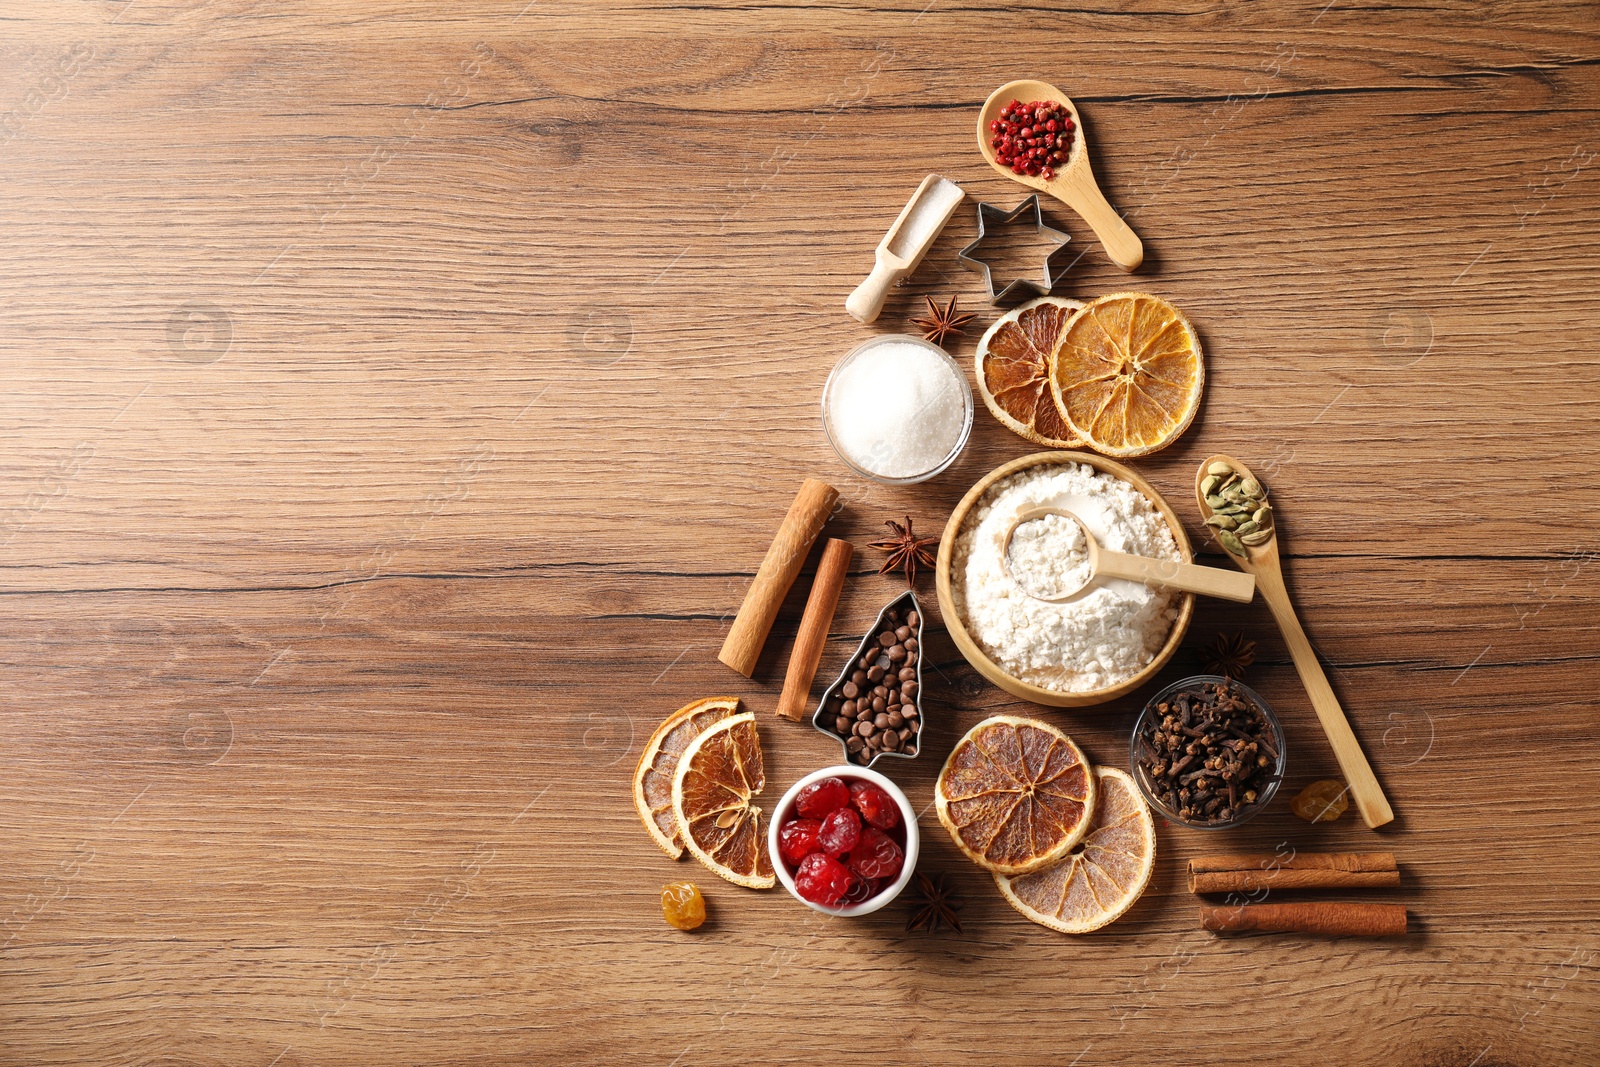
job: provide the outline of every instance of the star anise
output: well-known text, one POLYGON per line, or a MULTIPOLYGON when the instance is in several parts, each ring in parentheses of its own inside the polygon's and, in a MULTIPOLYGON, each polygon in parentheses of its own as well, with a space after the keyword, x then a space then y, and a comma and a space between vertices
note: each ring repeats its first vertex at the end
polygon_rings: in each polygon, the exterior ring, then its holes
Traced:
POLYGON ((929 315, 911 319, 912 324, 921 328, 924 332, 924 338, 939 345, 947 335, 963 335, 965 326, 975 317, 975 313, 958 313, 957 308, 958 297, 952 296, 947 304, 942 308, 931 296, 925 296, 929 309, 929 315))
POLYGON ((888 552, 889 556, 880 569, 879 574, 885 574, 897 568, 903 570, 909 587, 914 587, 919 565, 930 568, 936 565, 936 556, 927 546, 938 544, 938 537, 919 538, 913 533, 911 516, 907 515, 903 526, 893 520, 887 520, 885 524, 891 529, 893 536, 869 543, 869 547, 888 552))
POLYGON ((956 913, 961 907, 960 902, 944 873, 938 873, 931 877, 921 872, 916 872, 913 902, 915 910, 906 927, 907 932, 922 930, 934 934, 944 927, 949 927, 959 933, 963 931, 956 913))
POLYGON ((1206 673, 1222 675, 1235 679, 1242 679, 1247 669, 1255 660, 1255 642, 1246 638, 1242 633, 1219 633, 1213 645, 1207 650, 1204 665, 1206 673))

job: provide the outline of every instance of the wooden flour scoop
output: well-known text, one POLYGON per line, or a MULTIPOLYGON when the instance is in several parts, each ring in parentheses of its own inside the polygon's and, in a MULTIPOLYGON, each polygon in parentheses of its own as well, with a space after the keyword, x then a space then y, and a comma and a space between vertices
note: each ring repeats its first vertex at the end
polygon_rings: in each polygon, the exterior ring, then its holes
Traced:
POLYGON ((1173 560, 1145 557, 1101 549, 1092 533, 1077 515, 1070 511, 1054 507, 1035 507, 1019 513, 1007 529, 1002 545, 1002 569, 1023 591, 1036 599, 1051 603, 1065 603, 1079 598, 1092 588, 1098 577, 1117 578, 1244 603, 1253 600, 1256 583, 1253 576, 1223 569, 1200 566, 1173 560), (1087 577, 1079 587, 1065 593, 1050 596, 1040 595, 1015 578, 1010 569, 1010 548, 1017 529, 1024 524, 1051 515, 1066 517, 1077 525, 1086 543, 1087 577))

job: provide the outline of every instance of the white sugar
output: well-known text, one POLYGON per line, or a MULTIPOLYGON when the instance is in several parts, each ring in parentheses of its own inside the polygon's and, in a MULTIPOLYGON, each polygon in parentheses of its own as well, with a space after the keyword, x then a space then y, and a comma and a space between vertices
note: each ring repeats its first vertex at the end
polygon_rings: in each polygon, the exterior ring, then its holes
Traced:
POLYGON ((928 188, 925 194, 914 202, 890 245, 889 251, 901 259, 915 259, 938 235, 965 194, 958 185, 942 177, 928 188))
POLYGON ((919 344, 889 340, 862 350, 839 369, 829 391, 828 421, 834 441, 844 456, 864 470, 884 478, 908 478, 926 474, 942 464, 960 446, 966 425, 968 400, 964 381, 946 359, 919 344))

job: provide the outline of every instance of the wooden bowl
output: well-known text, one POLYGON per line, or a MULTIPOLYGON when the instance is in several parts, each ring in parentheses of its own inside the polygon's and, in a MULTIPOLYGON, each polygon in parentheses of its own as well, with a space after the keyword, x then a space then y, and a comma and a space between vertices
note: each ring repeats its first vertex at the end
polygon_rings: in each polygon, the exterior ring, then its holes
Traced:
POLYGON ((1184 562, 1193 562, 1193 552, 1179 517, 1148 481, 1124 465, 1094 453, 1075 451, 1055 451, 1032 454, 1003 464, 974 484, 952 512, 940 542, 936 568, 937 597, 946 627, 957 648, 980 674, 1007 692, 1033 702, 1054 707, 1084 707, 1103 703, 1132 692, 1154 677, 1170 661, 1185 636, 1193 615, 1195 595, 1184 593, 1175 621, 1164 645, 1148 666, 1135 676, 1110 687, 1084 692, 1065 692, 1042 687, 1012 676, 990 659, 975 642, 955 608, 951 588, 951 569, 955 539, 973 507, 988 489, 999 480, 1027 468, 1072 462, 1084 464, 1130 483, 1159 509, 1170 529, 1184 562))

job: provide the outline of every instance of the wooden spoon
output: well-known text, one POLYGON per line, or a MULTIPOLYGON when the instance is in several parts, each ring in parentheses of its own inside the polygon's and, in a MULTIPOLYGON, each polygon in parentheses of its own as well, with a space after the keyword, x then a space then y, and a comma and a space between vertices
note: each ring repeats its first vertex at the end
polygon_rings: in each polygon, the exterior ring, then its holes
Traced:
MULTIPOLYGON (((1297 670, 1350 789, 1351 795, 1366 825, 1374 828, 1393 821, 1393 812, 1297 618, 1283 581, 1274 523, 1272 536, 1260 546, 1244 546, 1245 558, 1224 551, 1237 566, 1256 577, 1257 586, 1281 630, 1297 670)), ((1214 514, 1200 488, 1211 462, 1224 462, 1247 479, 1256 477, 1240 460, 1220 453, 1200 463, 1196 478, 1196 495, 1203 519, 1214 514)))
POLYGON ((1018 528, 1024 523, 1050 515, 1062 516, 1076 523, 1085 539, 1087 562, 1087 577, 1080 587, 1063 594, 1046 597, 1034 592, 1021 582, 1016 583, 1029 596, 1048 603, 1063 603, 1078 599, 1092 587, 1097 577, 1117 578, 1245 603, 1253 599, 1256 583, 1253 576, 1171 560, 1146 557, 1101 549, 1087 525, 1074 512, 1054 507, 1035 507, 1019 513, 1008 528, 1002 543, 1002 568, 1010 575, 1009 553, 1011 542, 1018 528))
POLYGON ((976 133, 980 150, 991 166, 1003 176, 1061 200, 1088 223, 1095 232, 1112 261, 1125 271, 1132 272, 1142 264, 1143 249, 1141 240, 1107 201, 1097 184, 1090 165, 1086 140, 1080 118, 1071 100, 1057 88, 1043 81, 1019 80, 1003 85, 990 95, 980 111, 976 133), (1071 153, 1050 182, 1038 176, 1020 175, 998 162, 991 144, 990 122, 996 118, 1000 110, 1014 98, 1026 103, 1038 100, 1051 100, 1061 103, 1073 117, 1074 129, 1071 153))

